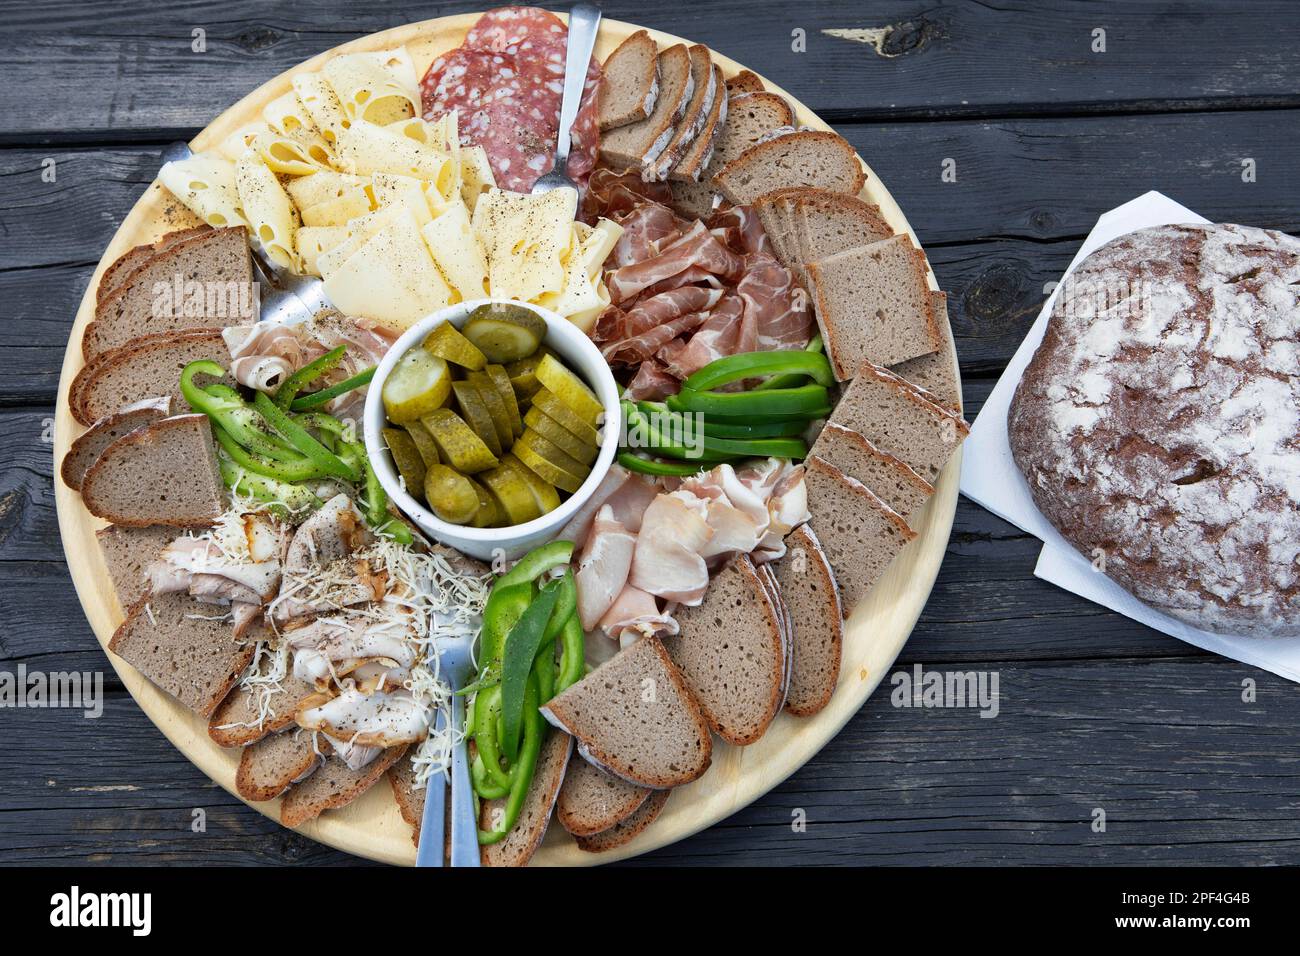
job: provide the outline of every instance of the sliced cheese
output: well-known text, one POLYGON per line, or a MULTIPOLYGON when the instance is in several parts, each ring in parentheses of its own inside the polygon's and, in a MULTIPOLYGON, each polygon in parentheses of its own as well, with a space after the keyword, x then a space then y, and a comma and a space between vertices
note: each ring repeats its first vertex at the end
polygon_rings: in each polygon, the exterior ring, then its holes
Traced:
POLYGON ((265 106, 262 111, 263 118, 269 127, 279 133, 288 134, 304 129, 319 135, 319 131, 315 122, 295 91, 290 90, 265 106))
POLYGON ((331 144, 336 143, 339 136, 350 127, 351 121, 326 79, 318 73, 303 73, 293 77, 292 81, 295 93, 323 138, 331 144))
POLYGON ((373 208, 373 203, 367 190, 348 191, 342 196, 306 207, 301 212, 303 225, 316 226, 331 226, 344 225, 354 219, 369 214, 373 208))
POLYGON ((366 195, 369 203, 369 179, 329 170, 321 170, 307 176, 297 178, 288 182, 287 189, 296 206, 301 210, 305 208, 359 192, 366 195))
POLYGON ((253 236, 272 260, 283 268, 295 268, 297 264, 294 242, 294 233, 297 227, 295 210, 291 201, 273 172, 257 158, 250 155, 240 160, 235 166, 235 180, 240 201, 253 236))
POLYGON ((564 259, 572 240, 572 229, 577 207, 577 190, 562 188, 537 196, 518 194, 493 188, 479 197, 473 220, 474 231, 483 247, 488 265, 490 294, 495 297, 533 301, 546 294, 561 292, 565 283, 564 259))
POLYGON ((446 279, 459 295, 460 300, 470 300, 487 296, 487 265, 482 250, 475 238, 468 211, 462 203, 454 203, 422 228, 422 235, 435 262, 446 279))
POLYGON ((561 292, 542 296, 536 303, 563 315, 587 333, 593 328, 599 315, 610 303, 610 296, 603 282, 599 280, 600 267, 608 253, 601 254, 602 249, 610 248, 622 231, 617 225, 607 220, 600 221, 612 228, 591 227, 579 222, 573 223, 570 249, 565 261, 565 285, 561 292), (598 254, 597 267, 593 272, 588 265, 598 254))
POLYGON ((241 126, 225 138, 217 148, 217 153, 224 158, 234 161, 239 160, 250 148, 259 135, 271 132, 270 127, 266 124, 259 121, 241 126))
MULTIPOLYGON (((277 133, 268 129, 253 140, 251 147, 261 161, 274 172, 300 177, 313 174, 328 167, 328 149, 314 154, 309 146, 286 134, 277 133)), ((325 147, 322 140, 320 146, 325 147)))
POLYGON ((296 248, 302 272, 309 275, 322 276, 318 262, 319 257, 340 245, 350 237, 351 232, 347 226, 304 226, 296 232, 296 248))
POLYGON ((346 260, 373 236, 383 229, 397 222, 399 218, 410 213, 403 204, 382 207, 371 213, 349 220, 342 228, 347 229, 347 239, 320 255, 317 264, 322 276, 327 278, 339 269, 346 260))
POLYGON ((476 206, 479 196, 496 186, 495 179, 485 150, 479 145, 460 148, 460 195, 466 207, 472 212, 476 206))
POLYGON ((371 193, 379 207, 396 203, 408 205, 422 226, 430 220, 434 214, 441 212, 445 207, 440 195, 432 188, 432 184, 412 177, 389 173, 375 173, 372 177, 371 193))
POLYGON ((235 163, 212 154, 198 154, 187 159, 166 163, 159 172, 159 181, 187 207, 207 223, 215 227, 247 225, 235 181, 235 163))
POLYGON ((348 171, 358 175, 368 175, 378 172, 395 173, 435 182, 445 173, 449 157, 392 128, 357 120, 336 139, 335 148, 339 163, 348 171))
POLYGON ((409 53, 403 47, 390 50, 339 55, 329 60, 322 71, 349 117, 383 125, 420 115, 420 97, 415 67, 409 53))

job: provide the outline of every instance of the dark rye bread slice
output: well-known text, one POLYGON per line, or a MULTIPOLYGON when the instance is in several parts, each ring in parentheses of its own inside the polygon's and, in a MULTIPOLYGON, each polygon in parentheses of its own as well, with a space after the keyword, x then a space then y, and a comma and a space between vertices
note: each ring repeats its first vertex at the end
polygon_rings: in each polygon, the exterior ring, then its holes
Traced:
POLYGON ((566 831, 576 836, 588 836, 607 830, 632 815, 654 791, 628 782, 606 772, 588 761, 579 759, 571 762, 558 798, 556 809, 557 818, 566 831))
POLYGON ((677 44, 659 52, 658 59, 659 89, 653 110, 645 119, 615 128, 602 135, 599 148, 600 157, 613 169, 639 168, 653 164, 672 138, 693 93, 693 84, 690 55, 685 45, 677 44))
POLYGON ((713 178, 714 186, 731 202, 737 205, 751 203, 763 194, 777 189, 802 186, 815 187, 855 196, 865 183, 865 172, 853 148, 839 135, 829 131, 793 131, 754 145, 717 172, 713 178))
POLYGON ((603 62, 597 113, 599 128, 603 131, 645 119, 653 110, 658 94, 658 46, 645 29, 635 32, 622 42, 603 62))
POLYGON ((752 204, 779 259, 788 266, 793 266, 800 262, 799 251, 795 242, 796 236, 791 214, 792 199, 802 191, 801 186, 785 189, 775 190, 758 197, 752 204))
POLYGON ((252 689, 237 685, 213 712, 208 725, 208 736, 222 747, 246 746, 283 730, 293 723, 298 703, 317 691, 314 685, 293 675, 291 669, 269 693, 267 703, 270 710, 266 718, 258 724, 260 695, 252 689))
POLYGON ((821 545, 834 570, 841 591, 844 614, 849 613, 871 590, 905 545, 917 536, 902 518, 861 483, 847 476, 822 459, 813 456, 806 460, 806 479, 809 511, 817 517, 821 545))
POLYGON ((701 777, 711 763, 712 745, 708 723, 665 649, 656 638, 647 637, 626 648, 541 708, 541 712, 552 724, 574 736, 581 756, 629 782, 656 789, 668 789, 701 777))
POLYGON ((136 269, 97 305, 95 317, 83 333, 82 352, 87 362, 98 354, 121 346, 140 336, 189 328, 218 328, 257 321, 253 276, 245 229, 240 226, 206 230, 170 245, 136 269), (186 283, 197 283, 198 296, 186 289, 186 283), (174 293, 179 289, 182 296, 178 299, 174 293))
POLYGON ((337 756, 326 760, 310 777, 295 785, 285 794, 280 807, 281 824, 292 829, 314 819, 326 810, 342 808, 354 801, 371 788, 406 752, 407 744, 385 749, 370 763, 358 770, 352 770, 337 756))
POLYGON ((104 450, 115 441, 138 428, 171 414, 171 399, 164 397, 147 399, 98 421, 91 428, 76 439, 63 459, 60 469, 61 478, 68 487, 79 492, 86 472, 104 450))
POLYGON ((714 65, 712 69, 715 92, 712 105, 692 143, 684 149, 669 174, 669 179, 682 182, 697 182, 712 159, 718 137, 725 128, 728 114, 728 95, 725 89, 721 68, 714 65))
POLYGON ((162 525, 142 527, 111 525, 96 532, 96 536, 121 607, 126 611, 133 607, 149 589, 149 582, 145 572, 147 567, 159 556, 160 552, 178 536, 177 528, 162 525))
POLYGON ((941 344, 935 352, 891 366, 890 370, 904 379, 931 393, 940 405, 960 415, 962 401, 960 383, 953 344, 952 332, 947 310, 947 293, 932 291, 931 296, 941 340, 941 344))
MULTIPOLYGON (((521 867, 527 864, 543 840, 572 755, 573 741, 568 734, 551 730, 543 742, 532 781, 514 828, 500 841, 482 846, 480 852, 481 865, 491 867, 521 867)), ((493 830, 504 813, 507 799, 484 800, 480 808, 479 827, 486 831, 493 830)))
POLYGON ((810 452, 866 486, 892 509, 905 519, 925 504, 935 490, 932 484, 899 459, 879 449, 862 434, 829 421, 823 428, 810 452))
POLYGON ((142 597, 132 608, 109 642, 108 650, 125 660, 156 685, 201 717, 209 717, 250 662, 254 651, 253 644, 238 640, 228 618, 214 619, 221 609, 196 601, 183 591, 142 597))
POLYGON ((818 189, 802 189, 794 195, 794 228, 797 234, 802 261, 806 262, 823 259, 847 250, 881 241, 894 235, 894 231, 881 215, 879 207, 856 196, 818 189))
POLYGON ((671 170, 695 141, 712 111, 717 95, 725 96, 725 89, 720 85, 718 73, 714 69, 708 47, 701 44, 694 44, 688 48, 691 70, 692 94, 672 137, 661 153, 648 168, 650 178, 660 181, 666 180, 671 170))
POLYGON ((589 852, 603 852, 623 846, 630 842, 652 824, 661 813, 672 791, 667 789, 652 792, 634 813, 605 831, 588 836, 576 836, 575 841, 580 849, 589 852))
POLYGON ((243 748, 235 779, 237 792, 245 801, 258 802, 274 799, 316 770, 322 761, 322 755, 329 752, 328 742, 320 737, 321 754, 312 740, 316 734, 295 727, 260 739, 243 748))
POLYGON ((408 749, 408 752, 387 771, 387 777, 403 820, 412 828, 412 841, 418 850, 425 801, 426 787, 416 788, 416 774, 412 759, 414 749, 408 749))
POLYGON ((187 229, 178 230, 165 234, 155 241, 136 246, 126 252, 106 268, 96 288, 96 298, 99 303, 130 279, 133 273, 169 247, 210 230, 208 225, 204 224, 187 229))
MULTIPOLYGON (((69 409, 78 422, 86 427, 147 397, 169 396, 175 409, 188 409, 179 389, 179 375, 188 363, 202 359, 214 360, 224 367, 229 364, 229 355, 220 330, 196 329, 146 336, 97 357, 81 369, 69 389, 69 409)), ((232 386, 235 382, 227 375, 220 380, 232 386)))
POLYGON ((788 101, 780 95, 764 91, 728 97, 726 121, 716 136, 712 154, 698 182, 671 182, 673 203, 680 211, 695 218, 706 218, 712 209, 717 191, 711 180, 715 173, 775 130, 791 126, 795 121, 794 113, 788 101))
POLYGON ((790 683, 793 649, 793 641, 794 625, 790 615, 790 610, 783 600, 780 590, 780 586, 770 566, 770 562, 766 562, 754 566, 778 615, 783 653, 783 679, 781 691, 781 707, 785 703, 790 683))
POLYGON ((785 537, 786 554, 771 565, 793 621, 793 659, 785 709, 796 716, 810 716, 822 710, 830 700, 838 681, 841 660, 843 611, 837 582, 832 567, 810 524, 803 524, 785 537))
POLYGON ((728 92, 733 96, 745 93, 760 92, 764 90, 764 84, 760 77, 751 71, 742 69, 737 75, 725 81, 728 92))
POLYGON ((969 427, 960 416, 938 404, 937 397, 887 370, 868 362, 863 364, 853 382, 846 390, 831 415, 831 422, 862 434, 877 448, 902 460, 931 484, 935 484, 943 467, 969 433, 969 427))
POLYGON ((815 306, 816 317, 837 380, 850 380, 864 360, 887 366, 936 351, 942 343, 928 283, 924 256, 904 234, 867 245, 856 247, 823 259, 805 262, 806 275, 815 306))
POLYGON ((120 525, 139 526, 159 524, 182 527, 209 527, 225 510, 225 495, 207 415, 189 414, 163 419, 138 429, 110 444, 89 469, 82 484, 82 499, 91 513, 120 525))
POLYGON ((694 607, 682 607, 675 613, 681 632, 662 641, 713 731, 730 743, 742 746, 758 741, 781 708, 785 685, 785 644, 782 633, 783 621, 755 567, 744 554, 730 562, 711 579, 702 603, 694 607))

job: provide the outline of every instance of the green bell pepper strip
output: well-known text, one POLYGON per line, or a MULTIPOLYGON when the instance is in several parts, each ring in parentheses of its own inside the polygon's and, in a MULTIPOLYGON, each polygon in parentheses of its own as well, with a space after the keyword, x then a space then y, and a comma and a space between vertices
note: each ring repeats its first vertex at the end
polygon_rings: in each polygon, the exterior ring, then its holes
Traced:
POLYGON ((689 447, 663 436, 649 419, 642 415, 636 406, 624 403, 624 415, 628 425, 639 430, 645 435, 652 450, 663 456, 691 461, 729 459, 752 457, 775 457, 801 459, 807 455, 807 445, 799 438, 785 438, 737 440, 699 435, 697 447, 689 447))
POLYGON ((255 454, 247 450, 218 424, 214 421, 210 423, 216 441, 234 462, 252 473, 281 481, 293 483, 321 479, 329 476, 307 459, 300 456, 299 460, 291 462, 279 461, 255 454))
POLYGON ((731 393, 701 391, 685 388, 667 399, 668 407, 674 411, 695 412, 731 418, 741 418, 751 422, 819 417, 830 412, 829 396, 826 387, 819 385, 807 385, 793 388, 731 393))
POLYGON ((241 491, 281 512, 298 512, 315 510, 322 505, 321 500, 305 486, 280 481, 252 473, 223 455, 218 463, 225 486, 233 491, 241 491))
MULTIPOLYGON (((755 386, 754 390, 763 390, 794 387, 805 384, 807 376, 799 374, 779 374, 770 377, 761 383, 755 386)), ((819 353, 823 351, 823 340, 819 333, 813 336, 809 342, 803 351, 819 353)))
POLYGON ((200 360, 188 364, 182 371, 179 384, 182 395, 192 410, 205 414, 243 446, 254 453, 283 462, 294 463, 303 456, 276 434, 262 416, 249 407, 235 390, 221 383, 213 383, 203 388, 193 381, 196 374, 222 376, 227 373, 218 363, 208 360, 200 360))
POLYGON ((683 387, 696 391, 704 391, 745 379, 773 375, 798 375, 811 377, 817 384, 829 387, 836 383, 828 360, 819 352, 783 350, 741 353, 720 358, 710 363, 684 380, 683 387))
POLYGON ((274 398, 275 403, 283 409, 289 408, 301 390, 321 376, 334 369, 344 357, 346 350, 345 346, 339 346, 293 373, 284 381, 276 392, 274 398))
POLYGON ((511 787, 512 775, 501 767, 501 757, 498 745, 498 725, 500 718, 501 689, 497 687, 480 692, 475 699, 475 743, 479 754, 483 760, 488 779, 497 786, 507 788, 511 787))
POLYGON ((556 604, 545 629, 544 640, 553 640, 559 636, 564 625, 575 612, 577 605, 577 596, 576 581, 571 568, 566 568, 563 574, 553 585, 557 590, 556 604))
POLYGON ((334 399, 355 389, 367 385, 373 378, 377 367, 373 366, 337 384, 315 392, 295 398, 288 406, 294 411, 302 411, 316 409, 326 404, 334 399))
POLYGON ((503 651, 501 695, 502 723, 500 745, 505 758, 513 763, 518 757, 521 730, 524 722, 524 701, 527 682, 545 638, 546 627, 556 603, 559 588, 555 583, 541 589, 507 636, 503 651))
POLYGON ((670 462, 643 458, 629 451, 619 452, 616 458, 619 464, 631 471, 654 476, 674 476, 685 477, 693 475, 711 466, 709 462, 697 461, 689 465, 683 462, 670 462))
POLYGON ((328 474, 355 483, 361 476, 360 471, 353 465, 345 462, 314 438, 305 427, 276 405, 269 396, 260 391, 254 397, 254 408, 284 437, 304 456, 328 474))
POLYGON ((524 722, 524 738, 520 747, 518 759, 511 773, 512 780, 500 827, 487 831, 480 829, 478 837, 480 845, 493 844, 505 838, 515 826, 532 783, 541 749, 547 730, 547 723, 538 710, 537 682, 535 675, 529 674, 524 702, 526 718, 524 722))
POLYGON ((499 679, 502 655, 506 637, 532 602, 534 595, 532 582, 527 580, 514 584, 503 584, 500 578, 492 588, 484 608, 479 645, 480 682, 493 677, 499 679))
POLYGON ((570 563, 575 544, 570 541, 555 541, 534 549, 527 554, 512 568, 496 581, 496 587, 507 586, 524 581, 533 581, 552 569, 570 563))
POLYGON ((585 654, 585 638, 579 616, 574 612, 563 627, 560 638, 561 646, 561 656, 559 672, 556 682, 555 693, 561 693, 585 676, 586 669, 585 654))
MULTIPOLYGON (((734 439, 793 437, 800 435, 807 428, 805 420, 778 421, 758 424, 742 424, 720 423, 705 418, 700 427, 705 436, 734 439)), ((658 402, 643 401, 636 404, 638 411, 645 415, 666 416, 677 431, 686 433, 688 426, 682 413, 669 410, 665 404, 658 402)))
POLYGON ((471 766, 471 780, 475 794, 482 799, 497 799, 507 796, 510 791, 509 786, 499 786, 489 780, 486 765, 482 759, 481 755, 477 755, 471 766))

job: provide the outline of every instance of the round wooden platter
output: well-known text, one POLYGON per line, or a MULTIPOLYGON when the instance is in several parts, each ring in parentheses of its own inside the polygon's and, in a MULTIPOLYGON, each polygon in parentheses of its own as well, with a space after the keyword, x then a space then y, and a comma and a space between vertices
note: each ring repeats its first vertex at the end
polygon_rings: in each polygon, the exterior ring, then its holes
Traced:
MULTIPOLYGON (((631 857, 683 839, 735 813, 785 779, 821 749, 863 705, 897 657, 929 595, 945 551, 955 511, 961 452, 949 462, 928 505, 914 521, 918 535, 846 623, 840 683, 830 704, 814 718, 800 719, 781 713, 762 739, 745 749, 715 742, 713 764, 703 778, 674 792, 659 819, 630 844, 603 854, 583 853, 562 829, 554 825, 532 863, 542 865, 588 865, 631 857)), ((290 89, 292 75, 317 70, 333 54, 407 46, 421 74, 436 55, 459 45, 478 14, 468 14, 412 24, 369 35, 327 51, 259 87, 222 114, 192 141, 195 151, 214 148, 235 129, 256 119, 265 103, 290 89)), ((67 400, 70 383, 83 364, 80 345, 84 328, 93 317, 97 284, 104 269, 130 248, 197 221, 155 181, 133 207, 106 250, 79 307, 63 365, 57 405, 55 460, 60 461, 81 428, 71 417, 67 400)), ((350 806, 330 812, 299 829, 304 835, 356 855, 394 864, 413 864, 415 855, 410 829, 399 814, 389 786, 383 781, 350 806)), ((94 533, 105 524, 88 513, 77 494, 55 479, 55 495, 63 544, 78 595, 99 643, 106 646, 122 616, 94 533)), ((206 724, 111 653, 108 658, 134 699, 167 738, 207 775, 233 794, 239 751, 219 748, 206 734, 206 724)), ((868 169, 863 197, 876 204, 895 230, 915 235, 887 189, 868 169)), ((596 53, 602 59, 638 27, 615 20, 603 20, 596 53)), ((796 107, 801 125, 831 129, 813 113, 766 79, 768 89, 787 96, 796 107)), ((715 51, 714 58, 729 78, 744 67, 715 51)), ((249 805, 278 820, 279 800, 249 805)), ((661 48, 686 40, 650 30, 661 48)))

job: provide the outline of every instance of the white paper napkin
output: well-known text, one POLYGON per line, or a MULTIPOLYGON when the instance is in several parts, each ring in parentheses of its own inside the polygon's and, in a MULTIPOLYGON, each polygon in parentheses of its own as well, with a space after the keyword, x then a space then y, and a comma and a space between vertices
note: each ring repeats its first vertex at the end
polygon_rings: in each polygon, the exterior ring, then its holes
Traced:
MULTIPOLYGON (((1145 605, 1092 566, 1035 508, 1027 483, 1012 459, 1007 433, 1007 418, 1011 397, 1042 338, 1060 289, 1058 284, 982 408, 964 446, 960 486, 961 492, 987 509, 1045 542, 1034 575, 1062 588, 1200 648, 1261 668, 1300 683, 1300 638, 1277 639, 1222 636, 1197 629, 1145 605)), ((1208 221, 1158 192, 1152 191, 1102 215, 1066 271, 1067 277, 1087 255, 1114 238, 1142 228, 1177 223, 1204 223, 1208 221)))

